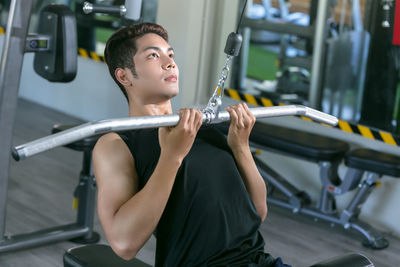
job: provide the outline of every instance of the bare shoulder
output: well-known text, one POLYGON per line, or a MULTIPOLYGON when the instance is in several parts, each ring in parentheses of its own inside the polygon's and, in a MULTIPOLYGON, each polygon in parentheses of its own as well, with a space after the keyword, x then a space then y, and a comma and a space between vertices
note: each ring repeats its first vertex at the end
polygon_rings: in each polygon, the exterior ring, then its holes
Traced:
POLYGON ((125 163, 128 161, 132 162, 133 158, 132 154, 130 153, 129 149, 125 143, 119 135, 115 133, 109 133, 99 138, 93 150, 93 155, 94 161, 105 161, 109 162, 113 164, 123 161, 120 163, 125 163))
POLYGON ((103 152, 105 150, 107 151, 111 149, 117 149, 126 143, 122 140, 122 139, 117 133, 111 132, 100 137, 97 142, 94 148, 94 152, 99 153, 99 152, 103 152))
POLYGON ((101 183, 105 180, 111 179, 115 181, 116 178, 123 179, 132 179, 136 178, 136 173, 134 163, 134 159, 127 145, 118 134, 114 133, 109 133, 102 136, 97 142, 93 150, 93 164, 96 180, 101 183))

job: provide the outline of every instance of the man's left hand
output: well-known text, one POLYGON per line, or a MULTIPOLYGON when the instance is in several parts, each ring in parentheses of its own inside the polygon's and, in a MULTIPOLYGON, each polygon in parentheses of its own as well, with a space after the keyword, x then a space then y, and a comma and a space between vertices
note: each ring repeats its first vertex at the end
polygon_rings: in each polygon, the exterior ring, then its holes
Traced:
POLYGON ((249 109, 246 103, 241 103, 232 106, 228 106, 226 109, 230 115, 231 121, 229 129, 227 141, 230 148, 234 151, 238 151, 244 149, 249 149, 249 137, 256 120, 256 119, 249 109))

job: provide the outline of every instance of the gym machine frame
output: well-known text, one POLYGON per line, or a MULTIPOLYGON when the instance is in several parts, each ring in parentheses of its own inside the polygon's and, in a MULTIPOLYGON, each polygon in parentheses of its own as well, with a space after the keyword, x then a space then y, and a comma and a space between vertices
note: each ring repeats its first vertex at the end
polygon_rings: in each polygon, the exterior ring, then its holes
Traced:
MULTIPOLYGON (((93 212, 85 212, 89 210, 94 210, 95 196, 96 189, 93 174, 87 168, 82 171, 80 183, 77 189, 80 198, 76 222, 28 233, 9 236, 5 236, 5 230, 7 195, 9 172, 10 152, 14 122, 17 104, 18 94, 24 54, 28 52, 55 51, 55 36, 37 35, 28 35, 29 23, 33 0, 11 0, 10 7, 0 69, 0 127, 1 131, 0 146, 0 253, 44 244, 63 240, 74 239, 78 242, 94 242, 98 240, 98 235, 93 232, 93 212), (36 46, 41 43, 47 43, 47 47, 36 46), (87 180, 82 184, 82 179, 87 180)), ((71 75, 64 77, 54 77, 51 65, 43 66, 49 75, 45 79, 66 82, 74 78, 74 58, 62 65, 68 68, 66 73, 71 75)), ((65 18, 62 22, 65 27, 75 26, 69 18, 65 18)), ((54 16, 50 15, 45 17, 50 20, 52 25, 56 25, 54 16)), ((68 38, 66 42, 68 47, 74 47, 70 45, 74 38, 68 38)), ((36 56, 35 59, 35 71, 40 64, 36 66, 36 56)), ((72 51, 68 50, 64 56, 72 51)), ((84 164, 88 158, 84 157, 84 164)), ((47 27, 49 30, 53 26, 47 27)))

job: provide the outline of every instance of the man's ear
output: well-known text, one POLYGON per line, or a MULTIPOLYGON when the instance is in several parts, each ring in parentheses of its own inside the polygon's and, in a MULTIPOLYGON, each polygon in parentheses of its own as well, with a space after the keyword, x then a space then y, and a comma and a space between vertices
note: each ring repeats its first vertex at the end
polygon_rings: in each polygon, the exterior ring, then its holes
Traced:
POLYGON ((123 68, 117 68, 114 73, 117 80, 124 86, 132 86, 133 81, 132 81, 131 77, 128 72, 127 69, 123 68))

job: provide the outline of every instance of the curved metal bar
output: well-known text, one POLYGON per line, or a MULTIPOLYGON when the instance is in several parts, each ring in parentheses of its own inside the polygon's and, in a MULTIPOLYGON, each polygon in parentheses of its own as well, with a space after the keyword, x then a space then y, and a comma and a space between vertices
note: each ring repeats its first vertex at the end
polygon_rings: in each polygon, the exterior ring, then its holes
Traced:
MULTIPOLYGON (((98 134, 102 134, 114 131, 120 131, 149 128, 155 128, 167 126, 175 126, 179 120, 179 115, 162 115, 158 116, 149 116, 125 118, 104 120, 89 122, 73 128, 48 136, 32 141, 14 148, 12 152, 14 159, 18 161, 56 147, 61 146, 98 134)), ((328 114, 300 105, 290 105, 286 106, 250 108, 250 110, 256 118, 261 118, 296 115, 307 117, 316 121, 331 125, 335 125, 339 122, 337 118, 328 114)), ((217 116, 210 114, 203 114, 203 123, 208 123, 213 124, 225 121, 229 121, 230 117, 228 111, 220 111, 217 116)))

